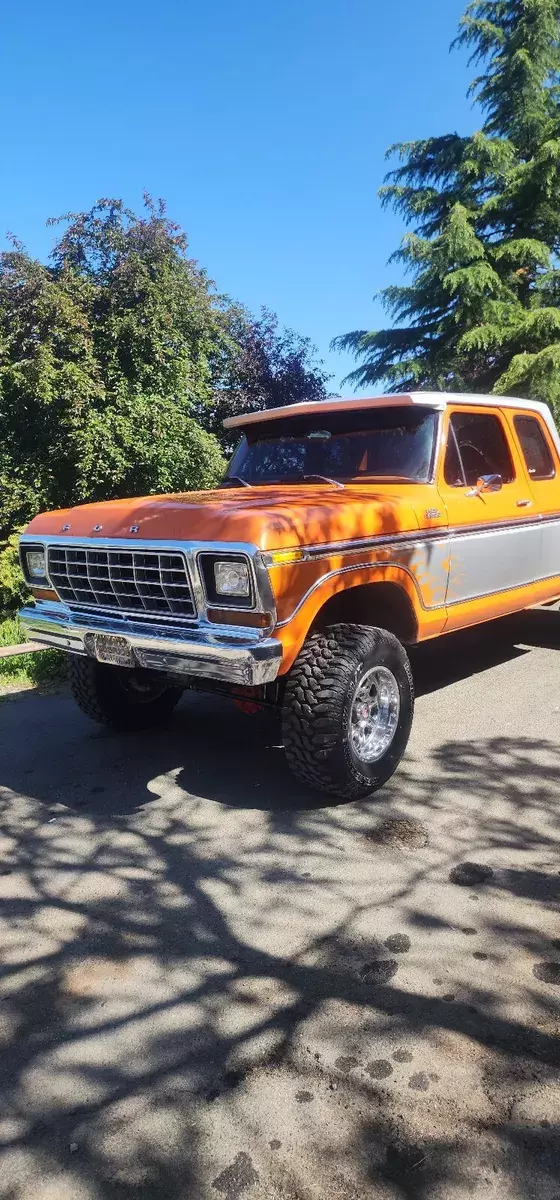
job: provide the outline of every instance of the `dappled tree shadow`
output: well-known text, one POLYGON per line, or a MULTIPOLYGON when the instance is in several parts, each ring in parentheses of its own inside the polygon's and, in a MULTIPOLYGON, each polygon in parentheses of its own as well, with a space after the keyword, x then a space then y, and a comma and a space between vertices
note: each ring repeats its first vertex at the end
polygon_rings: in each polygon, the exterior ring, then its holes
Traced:
MULTIPOLYGON (((421 758, 414 746, 394 781, 372 801, 336 806, 298 786, 284 766, 277 723, 267 715, 248 720, 219 701, 187 698, 170 729, 148 739, 97 732, 63 696, 47 700, 32 696, 3 706, 0 756, 2 1001, 0 1005, 3 1195, 42 1198, 41 1179, 75 1200, 196 1200, 201 1197, 381 1197, 388 1200, 453 1200, 464 1195, 551 1199, 560 1189, 559 1131, 553 1106, 559 1066, 557 987, 534 973, 537 964, 559 960, 558 796, 560 749, 543 738, 489 736, 481 740, 440 740, 421 758), (479 879, 466 864, 485 867, 479 879)), ((468 673, 457 655, 453 677, 468 673)))

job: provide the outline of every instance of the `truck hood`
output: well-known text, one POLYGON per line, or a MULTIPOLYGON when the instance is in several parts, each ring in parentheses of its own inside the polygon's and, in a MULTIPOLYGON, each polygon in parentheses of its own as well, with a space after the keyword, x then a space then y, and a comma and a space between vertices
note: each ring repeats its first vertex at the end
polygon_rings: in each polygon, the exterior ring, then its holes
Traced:
POLYGON ((362 538, 417 529, 419 524, 412 501, 395 485, 376 490, 371 486, 346 486, 343 490, 319 484, 275 487, 240 488, 100 502, 38 515, 28 527, 25 534, 67 537, 144 539, 165 541, 244 542, 255 544, 263 551, 362 538))

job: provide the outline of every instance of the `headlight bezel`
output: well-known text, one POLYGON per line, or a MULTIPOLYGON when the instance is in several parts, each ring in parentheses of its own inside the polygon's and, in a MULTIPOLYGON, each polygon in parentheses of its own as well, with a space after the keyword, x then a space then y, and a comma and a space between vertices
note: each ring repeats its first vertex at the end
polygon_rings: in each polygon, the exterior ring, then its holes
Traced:
POLYGON ((256 603, 255 578, 250 559, 247 555, 237 552, 210 552, 204 551, 198 555, 199 569, 209 607, 228 608, 243 610, 250 610, 255 609, 256 603), (225 593, 218 590, 215 569, 216 565, 229 563, 240 564, 246 568, 248 583, 248 593, 243 595, 239 594, 225 593))
POLYGON ((42 587, 50 585, 48 573, 48 561, 47 546, 43 543, 26 543, 20 544, 20 562, 25 581, 29 587, 42 587), (29 555, 41 555, 43 560, 43 570, 41 574, 33 573, 29 564, 29 555))

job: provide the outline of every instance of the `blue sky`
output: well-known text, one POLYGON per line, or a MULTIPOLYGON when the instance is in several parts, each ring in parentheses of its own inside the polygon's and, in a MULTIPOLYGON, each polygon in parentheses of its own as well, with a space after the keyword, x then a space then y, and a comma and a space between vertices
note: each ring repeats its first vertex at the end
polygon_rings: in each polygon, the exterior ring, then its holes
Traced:
POLYGON ((5 174, 0 196, 0 235, 11 229, 33 254, 46 257, 54 234, 44 226, 47 216, 88 208, 99 196, 117 196, 139 209, 143 190, 166 199, 169 212, 188 232, 191 251, 223 290, 256 310, 264 303, 277 311, 282 322, 312 337, 334 374, 333 389, 353 365, 350 358, 329 351, 330 338, 352 328, 373 328, 384 318, 372 294, 397 276, 385 263, 404 231, 399 218, 381 209, 376 195, 385 171, 384 152, 391 143, 454 130, 467 133, 481 121, 464 92, 473 73, 461 52, 447 52, 466 0, 189 0, 176 1, 100 0, 93 6, 71 0, 30 0, 4 7, 0 56, 0 95, 4 118, 2 158, 5 174))

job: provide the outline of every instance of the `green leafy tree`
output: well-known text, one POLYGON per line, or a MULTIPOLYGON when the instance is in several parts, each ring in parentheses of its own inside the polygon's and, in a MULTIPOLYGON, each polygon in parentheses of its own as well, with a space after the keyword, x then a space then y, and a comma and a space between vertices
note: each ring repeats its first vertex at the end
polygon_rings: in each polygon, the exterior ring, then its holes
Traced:
POLYGON ((386 289, 380 294, 393 325, 380 331, 355 331, 336 340, 336 346, 353 351, 361 363, 349 378, 360 386, 381 383, 393 391, 416 388, 505 393, 544 399, 560 410, 560 147, 560 3, 556 0, 473 0, 462 19, 457 43, 468 47, 481 72, 470 88, 484 116, 483 128, 469 137, 448 134, 391 148, 399 158, 381 193, 383 204, 393 206, 412 228, 392 259, 401 264, 410 281, 386 289))
POLYGON ((0 527, 5 533, 40 509, 143 491, 211 486, 221 472, 222 458, 218 443, 191 415, 195 405, 212 395, 212 355, 226 337, 220 305, 205 274, 187 257, 185 236, 166 218, 162 205, 157 210, 147 199, 147 216, 139 219, 116 201, 100 201, 90 213, 66 218, 67 228, 56 246, 49 267, 32 260, 18 243, 2 255, 0 266, 0 527))
POLYGON ((223 428, 224 417, 266 408, 273 408, 306 401, 322 401, 328 396, 327 386, 331 377, 325 370, 310 339, 302 336, 291 329, 279 327, 278 317, 264 306, 256 320, 242 306, 232 305, 226 315, 226 324, 229 336, 228 347, 221 371, 217 371, 217 381, 211 405, 198 412, 198 420, 213 431, 228 452, 234 443, 223 428))
POLYGON ((139 218, 119 201, 102 199, 88 213, 70 214, 50 224, 64 226, 47 266, 31 258, 17 240, 0 258, 0 538, 38 511, 97 499, 213 486, 223 469, 221 420, 232 412, 324 394, 323 374, 306 340, 290 332, 279 333, 274 315, 265 311, 256 322, 242 307, 219 295, 204 271, 189 256, 184 232, 167 218, 164 205, 145 197, 145 213, 139 218))

